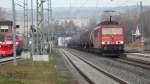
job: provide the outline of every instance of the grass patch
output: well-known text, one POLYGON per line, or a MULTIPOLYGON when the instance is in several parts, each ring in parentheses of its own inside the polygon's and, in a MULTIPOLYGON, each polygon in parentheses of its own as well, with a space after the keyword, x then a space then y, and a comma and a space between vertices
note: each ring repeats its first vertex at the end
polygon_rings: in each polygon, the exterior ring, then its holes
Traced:
POLYGON ((60 75, 59 73, 58 78, 58 82, 56 83, 61 84, 73 84, 71 83, 73 80, 72 76, 64 75, 60 75))
POLYGON ((69 76, 62 76, 62 75, 57 73, 54 67, 53 63, 50 62, 55 61, 56 55, 57 54, 53 53, 49 55, 49 60, 51 61, 47 62, 34 62, 31 60, 24 60, 18 61, 18 65, 16 66, 11 65, 13 64, 7 64, 0 67, 0 84, 70 84, 67 82, 73 78, 69 76))

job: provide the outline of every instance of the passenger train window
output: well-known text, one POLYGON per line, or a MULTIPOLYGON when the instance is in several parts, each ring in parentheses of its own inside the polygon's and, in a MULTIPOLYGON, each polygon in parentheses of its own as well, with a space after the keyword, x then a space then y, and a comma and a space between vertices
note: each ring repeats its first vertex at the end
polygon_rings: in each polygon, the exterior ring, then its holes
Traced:
POLYGON ((0 31, 3 32, 4 32, 4 29, 1 29, 0 31))
POLYGON ((8 32, 8 29, 5 29, 5 32, 8 32))
POLYGON ((8 32, 8 29, 0 29, 0 32, 8 32))

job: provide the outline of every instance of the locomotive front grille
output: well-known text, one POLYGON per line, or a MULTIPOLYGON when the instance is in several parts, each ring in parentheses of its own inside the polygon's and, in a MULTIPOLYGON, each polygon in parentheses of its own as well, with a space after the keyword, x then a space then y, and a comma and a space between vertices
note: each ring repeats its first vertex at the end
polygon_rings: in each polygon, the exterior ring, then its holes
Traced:
POLYGON ((102 48, 104 50, 123 50, 124 48, 124 46, 122 45, 103 45, 102 48))

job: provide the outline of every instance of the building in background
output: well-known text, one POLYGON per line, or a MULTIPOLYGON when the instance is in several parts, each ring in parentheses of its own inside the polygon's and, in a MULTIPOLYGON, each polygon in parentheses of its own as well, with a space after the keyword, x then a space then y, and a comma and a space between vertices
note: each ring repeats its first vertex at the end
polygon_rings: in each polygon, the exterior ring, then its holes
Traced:
POLYGON ((133 43, 135 41, 141 41, 141 35, 138 25, 135 32, 135 33, 132 34, 132 39, 133 43))

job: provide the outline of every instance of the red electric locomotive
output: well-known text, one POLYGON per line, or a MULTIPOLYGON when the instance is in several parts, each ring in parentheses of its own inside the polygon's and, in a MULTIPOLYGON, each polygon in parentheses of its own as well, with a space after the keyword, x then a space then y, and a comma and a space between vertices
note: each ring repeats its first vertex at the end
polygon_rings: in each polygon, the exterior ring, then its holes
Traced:
POLYGON ((105 21, 105 22, 100 23, 100 25, 93 30, 90 35, 90 42, 93 48, 97 48, 101 50, 103 54, 108 54, 112 55, 115 54, 119 54, 123 53, 124 49, 124 37, 123 28, 116 22, 109 21, 105 21))
MULTIPOLYGON (((111 17, 110 16, 110 20, 102 22, 96 27, 80 35, 80 36, 77 42, 78 42, 78 44, 74 43, 71 43, 74 41, 70 41, 70 42, 69 46, 73 47, 77 46, 83 49, 83 48, 85 49, 92 50, 100 52, 105 55, 113 55, 117 56, 123 53, 124 51, 124 33, 123 28, 119 23, 115 21, 111 21, 111 17)), ((73 37, 72 39, 74 39, 73 37)))

